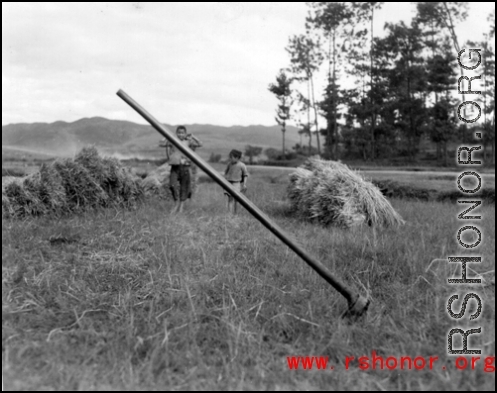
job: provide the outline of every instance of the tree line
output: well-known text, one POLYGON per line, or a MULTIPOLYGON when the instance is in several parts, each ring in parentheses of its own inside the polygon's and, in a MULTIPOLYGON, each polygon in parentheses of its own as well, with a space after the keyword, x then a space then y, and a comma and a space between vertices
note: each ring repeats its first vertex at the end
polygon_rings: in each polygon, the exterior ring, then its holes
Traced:
MULTIPOLYGON (((448 165, 450 142, 471 142, 476 128, 483 134, 484 156, 486 162, 490 151, 491 162, 495 164, 495 8, 484 23, 488 23, 488 32, 482 37, 475 37, 461 48, 454 28, 468 17, 468 2, 416 2, 416 13, 409 27, 403 22, 385 24, 383 37, 378 37, 373 29, 375 14, 384 4, 380 2, 307 2, 308 12, 305 22, 305 34, 290 36, 286 49, 290 58, 289 65, 279 71, 275 82, 269 84, 268 89, 278 100, 275 120, 281 125, 283 157, 288 149, 285 145, 286 124, 292 120, 300 129, 300 133, 308 138, 307 152, 312 153, 314 140, 317 154, 329 159, 337 160, 343 156, 370 161, 400 157, 412 162, 416 160, 422 139, 436 146, 436 155, 444 165, 448 165), (483 114, 477 123, 470 124, 463 123, 458 119, 457 108, 465 99, 464 94, 454 94, 460 78, 465 72, 456 59, 463 48, 479 48, 483 64, 477 69, 482 71, 479 80, 474 79, 472 89, 482 91, 477 100, 471 95, 471 101, 478 101, 483 114), (355 87, 345 88, 340 86, 341 78, 352 78, 355 87), (327 76, 325 86, 318 85, 318 73, 324 70, 327 76), (322 90, 322 100, 316 100, 318 89, 322 90), (323 117, 326 124, 320 124, 323 117)), ((472 119, 477 115, 467 112, 465 118, 472 119)), ((468 90, 467 83, 461 83, 461 90, 468 90)), ((469 63, 466 50, 465 63, 469 63)))

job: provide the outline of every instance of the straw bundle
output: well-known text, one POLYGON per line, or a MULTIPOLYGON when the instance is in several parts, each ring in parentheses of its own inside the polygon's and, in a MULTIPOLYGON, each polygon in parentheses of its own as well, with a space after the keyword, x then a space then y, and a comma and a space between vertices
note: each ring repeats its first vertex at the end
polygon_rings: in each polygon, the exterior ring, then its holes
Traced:
MULTIPOLYGON (((159 194, 168 199, 172 198, 170 190, 169 178, 170 176, 170 164, 167 162, 162 165, 153 171, 152 171, 142 180, 141 184, 145 189, 147 194, 159 194)), ((190 190, 193 197, 198 187, 198 167, 193 164, 190 167, 190 172, 191 186, 190 190)), ((179 190, 179 182, 177 186, 179 190)))
POLYGON ((121 183, 118 189, 119 195, 119 200, 123 203, 129 206, 133 204, 138 200, 142 198, 145 194, 143 189, 141 186, 141 181, 142 179, 133 175, 130 170, 123 168, 120 170, 124 173, 121 173, 122 177, 120 177, 121 183))
POLYGON ((43 164, 40 169, 39 173, 35 174, 34 178, 35 186, 39 195, 41 202, 45 204, 50 211, 56 212, 66 209, 66 191, 62 183, 62 179, 53 166, 49 165, 43 164))
POLYGON ((334 225, 344 227, 351 227, 365 223, 376 226, 384 226, 399 225, 405 222, 398 214, 384 197, 379 189, 343 164, 338 162, 315 159, 309 159, 303 165, 290 175, 290 184, 288 190, 288 195, 293 209, 302 217, 317 221, 324 225, 334 225))
POLYGON ((9 197, 6 195, 5 191, 5 187, 11 183, 16 182, 20 182, 20 181, 17 177, 9 176, 3 176, 2 179, 2 218, 7 217, 13 216, 14 215, 14 211, 12 206, 11 205, 9 197))
POLYGON ((126 168, 122 167, 117 158, 101 158, 95 146, 82 149, 76 156, 75 161, 88 170, 93 176, 99 185, 109 196, 109 203, 127 203, 140 197, 143 192, 139 184, 139 179, 126 168))
POLYGON ((96 148, 92 146, 84 148, 76 154, 74 161, 76 163, 87 169, 94 179, 101 185, 105 184, 107 180, 110 176, 110 165, 106 165, 105 159, 101 158, 96 148))
POLYGON ((3 191, 7 185, 13 182, 17 182, 20 183, 22 182, 22 178, 13 176, 3 176, 2 179, 2 193, 3 191))
POLYGON ((3 212, 3 216, 7 215, 8 211, 10 211, 12 215, 21 216, 45 214, 48 210, 46 206, 41 201, 35 189, 35 181, 32 174, 21 181, 14 181, 7 184, 3 190, 5 196, 9 201, 10 210, 3 212))
POLYGON ((2 188, 2 218, 9 217, 10 217, 14 215, 14 211, 11 205, 10 200, 5 194, 2 188))
POLYGON ((141 184, 143 188, 146 195, 149 195, 159 193, 162 187, 162 183, 159 179, 158 177, 152 176, 147 176, 146 178, 142 179, 141 184))
POLYGON ((79 210, 80 208, 95 207, 105 205, 108 198, 107 194, 102 188, 96 179, 92 175, 92 173, 83 166, 70 159, 61 159, 54 162, 53 166, 62 180, 62 184, 66 192, 66 201, 71 210, 79 210))
POLYGON ((101 158, 95 147, 82 149, 73 160, 67 159, 59 159, 49 165, 43 164, 38 172, 23 178, 2 179, 2 217, 36 215, 74 211, 78 211, 99 206, 106 206, 110 205, 127 206, 140 198, 144 192, 139 183, 139 179, 135 177, 115 159, 101 158))
POLYGON ((143 188, 146 195, 151 195, 156 194, 168 199, 173 197, 170 196, 169 185, 170 167, 169 163, 165 163, 149 173, 145 178, 141 180, 141 185, 143 188))

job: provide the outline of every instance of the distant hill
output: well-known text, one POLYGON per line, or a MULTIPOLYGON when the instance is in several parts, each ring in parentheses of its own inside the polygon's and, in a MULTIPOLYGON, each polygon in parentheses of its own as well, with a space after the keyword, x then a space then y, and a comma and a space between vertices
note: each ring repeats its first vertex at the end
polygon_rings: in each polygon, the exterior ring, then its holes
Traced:
MULTIPOLYGON (((152 158, 163 155, 163 150, 157 146, 162 136, 149 125, 143 125, 127 121, 111 120, 99 117, 81 119, 71 123, 60 121, 52 123, 28 123, 13 124, 2 126, 2 149, 16 149, 28 152, 58 156, 72 156, 83 147, 89 145, 94 145, 104 152, 124 156, 148 157, 152 158)), ((243 150, 246 144, 264 147, 281 148, 282 134, 279 126, 264 126, 260 125, 227 127, 201 124, 185 124, 189 133, 194 133, 205 145, 197 151, 203 158, 208 158, 212 152, 220 154, 225 158, 230 150, 234 148, 243 150)), ((286 134, 286 146, 290 148, 300 141, 296 127, 288 126, 286 134)), ((164 124, 169 130, 174 131, 177 125, 164 124)))

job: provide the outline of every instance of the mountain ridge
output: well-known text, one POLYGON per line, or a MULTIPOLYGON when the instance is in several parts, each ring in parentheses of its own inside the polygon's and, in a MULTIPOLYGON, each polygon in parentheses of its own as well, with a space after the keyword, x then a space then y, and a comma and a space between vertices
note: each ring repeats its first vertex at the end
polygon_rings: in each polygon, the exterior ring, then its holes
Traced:
MULTIPOLYGON (((152 126, 145 124, 140 124, 125 120, 113 120, 97 116, 81 118, 73 122, 57 121, 50 123, 15 123, 2 126, 2 147, 29 149, 45 154, 51 154, 55 156, 72 156, 84 146, 93 145, 103 151, 124 154, 135 154, 155 156, 163 154, 163 149, 157 146, 162 137, 152 126)), ((246 145, 260 146, 265 149, 271 147, 281 150, 282 136, 281 129, 279 125, 270 126, 254 125, 244 126, 236 125, 227 127, 210 124, 193 123, 195 124, 184 124, 189 133, 195 134, 203 143, 203 147, 197 152, 206 159, 211 153, 220 154, 225 157, 231 149, 235 148, 243 150, 246 145)), ((297 127, 288 126, 285 135, 286 147, 290 148, 300 141, 297 127)), ((177 125, 163 123, 166 128, 173 132, 177 125)))

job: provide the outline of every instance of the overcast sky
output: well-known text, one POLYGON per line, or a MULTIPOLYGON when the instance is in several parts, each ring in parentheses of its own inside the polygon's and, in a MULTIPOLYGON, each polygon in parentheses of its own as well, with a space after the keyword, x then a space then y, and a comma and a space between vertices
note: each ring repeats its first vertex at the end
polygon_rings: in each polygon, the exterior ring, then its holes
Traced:
MULTIPOLYGON (((8 3, 2 2, 2 123, 71 121, 96 116, 145 123, 143 119, 115 94, 121 88, 160 121, 171 124, 206 123, 229 126, 254 124, 273 125, 276 99, 267 89, 269 83, 273 82, 279 69, 289 64, 289 57, 285 50, 290 35, 302 33, 306 10, 305 3, 234 3, 230 2, 192 3, 8 3)), ((487 17, 495 3, 470 3, 469 16, 466 22, 458 26, 457 33, 461 46, 467 39, 480 40, 488 28, 487 17)), ((405 21, 409 25, 415 7, 412 3, 386 3, 376 14, 374 30, 380 35, 385 22, 405 21)))

